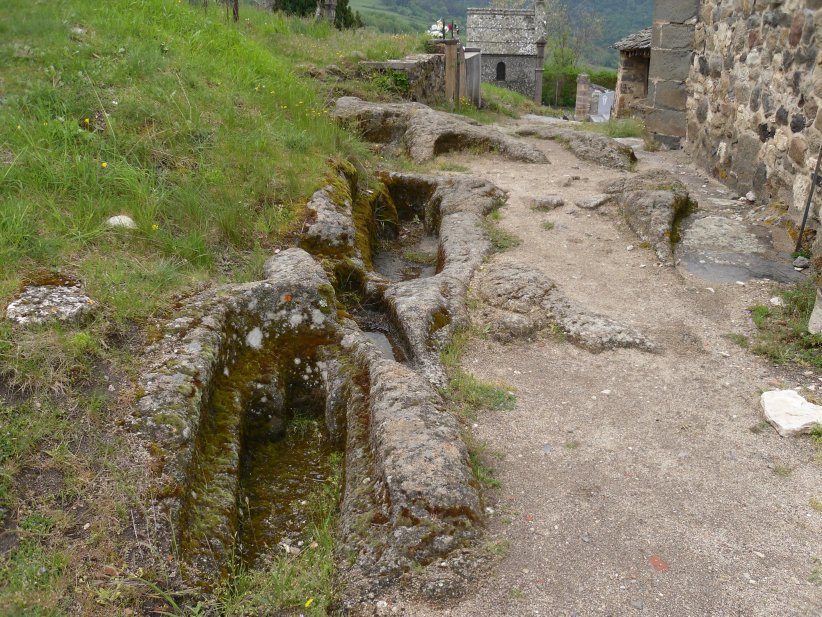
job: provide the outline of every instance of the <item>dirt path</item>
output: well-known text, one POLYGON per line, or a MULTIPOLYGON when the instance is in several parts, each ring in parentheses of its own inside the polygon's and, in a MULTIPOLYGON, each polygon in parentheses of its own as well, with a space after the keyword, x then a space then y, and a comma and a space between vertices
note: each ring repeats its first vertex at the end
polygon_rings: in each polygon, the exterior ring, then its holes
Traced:
MULTIPOLYGON (((809 439, 782 439, 769 427, 755 433, 751 429, 763 421, 758 401, 760 390, 818 383, 819 376, 798 374, 801 384, 726 339, 723 334, 752 330, 746 308, 771 297, 771 283, 713 284, 676 269, 659 267, 651 250, 626 248, 640 243, 612 209, 591 213, 574 207, 575 198, 597 193, 597 182, 622 174, 582 162, 553 142, 536 142, 550 156, 551 165, 517 164, 494 157, 456 156, 449 158, 511 193, 501 226, 523 239, 520 247, 493 258, 527 263, 547 273, 569 297, 586 308, 630 324, 660 345, 661 354, 622 349, 593 355, 555 337, 512 346, 476 339, 465 357, 466 367, 483 379, 509 384, 519 397, 515 411, 482 413, 473 432, 502 458, 494 466, 503 486, 491 496, 487 541, 501 554, 477 589, 452 609, 405 607, 405 615, 497 616, 529 615, 822 616, 822 513, 811 508, 811 498, 822 499, 822 472, 809 439), (550 193, 562 194, 568 205, 549 214, 537 213, 528 208, 532 197, 550 193), (562 183, 572 174, 582 178, 565 187, 562 183), (550 231, 542 227, 546 220, 556 224, 550 231)), ((642 159, 640 169, 655 166, 687 171, 691 186, 702 180, 677 154, 660 154, 642 159)), ((721 186, 706 181, 701 189, 721 195, 721 186)))

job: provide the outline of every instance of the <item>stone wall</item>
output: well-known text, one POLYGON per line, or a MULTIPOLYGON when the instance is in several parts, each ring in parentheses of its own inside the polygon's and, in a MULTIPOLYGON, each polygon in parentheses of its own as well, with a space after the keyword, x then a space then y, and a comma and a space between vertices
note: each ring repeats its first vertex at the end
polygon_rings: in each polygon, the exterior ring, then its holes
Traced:
POLYGON ((615 117, 623 117, 631 115, 633 111, 631 106, 635 102, 646 98, 648 91, 649 65, 650 60, 649 55, 620 53, 620 65, 618 81, 616 88, 617 96, 615 106, 615 117))
POLYGON ((489 83, 515 91, 533 99, 536 84, 535 79, 536 56, 515 56, 486 54, 483 50, 482 55, 482 82, 489 83), (496 80, 498 62, 504 62, 506 75, 505 81, 496 80))
POLYGON ((812 171, 822 138, 822 71, 819 67, 818 45, 822 39, 822 0, 787 0, 766 2, 762 0, 702 0, 695 36, 695 56, 688 81, 689 91, 687 111, 687 148, 697 161, 701 161, 718 177, 743 193, 753 190, 759 201, 781 202, 789 206, 794 217, 798 218, 807 198, 812 171))
MULTIPOLYGON (((654 6, 647 104, 645 119, 648 132, 657 142, 669 148, 679 148, 686 133, 686 111, 687 91, 685 86, 692 61, 694 45, 694 28, 700 0, 656 0, 654 6)), ((736 2, 745 2, 750 0, 736 0, 736 2)))
POLYGON ((483 54, 510 55, 525 55, 537 57, 536 43, 544 31, 544 25, 542 30, 538 31, 537 26, 537 20, 534 9, 484 9, 468 8, 467 13, 467 38, 466 47, 479 47, 483 54))
POLYGON ((409 89, 407 95, 410 100, 430 104, 443 102, 445 98, 445 56, 441 54, 414 54, 399 60, 390 60, 382 62, 362 62, 361 66, 383 72, 392 71, 400 71, 406 75, 409 89))

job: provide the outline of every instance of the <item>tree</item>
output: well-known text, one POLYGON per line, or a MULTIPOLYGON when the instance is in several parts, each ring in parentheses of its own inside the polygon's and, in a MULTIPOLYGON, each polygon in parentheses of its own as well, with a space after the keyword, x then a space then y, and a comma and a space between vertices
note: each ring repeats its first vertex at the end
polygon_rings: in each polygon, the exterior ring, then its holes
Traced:
POLYGON ((314 14, 316 7, 316 0, 275 0, 272 8, 276 11, 282 11, 286 13, 304 17, 314 14))
POLYGON ((346 29, 359 28, 363 26, 363 23, 359 12, 354 13, 349 4, 349 0, 338 0, 336 8, 335 19, 335 26, 341 30, 346 29))

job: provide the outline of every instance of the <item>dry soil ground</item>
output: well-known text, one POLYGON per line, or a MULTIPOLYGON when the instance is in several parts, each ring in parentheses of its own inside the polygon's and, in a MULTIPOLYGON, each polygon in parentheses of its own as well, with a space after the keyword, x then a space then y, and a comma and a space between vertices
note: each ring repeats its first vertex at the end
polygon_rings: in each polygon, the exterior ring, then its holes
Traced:
MULTIPOLYGON (((763 428, 758 394, 765 389, 820 384, 821 376, 781 372, 722 336, 753 330, 747 308, 772 296, 773 283, 751 281, 743 285, 709 283, 676 268, 659 267, 650 249, 626 250, 639 242, 611 208, 592 213, 574 207, 574 199, 596 193, 598 182, 622 174, 580 161, 553 142, 538 142, 549 156, 550 165, 521 164, 486 156, 455 155, 449 158, 511 193, 501 226, 523 240, 519 247, 493 258, 533 264, 555 280, 565 294, 585 307, 634 326, 660 345, 658 355, 628 349, 593 354, 555 337, 507 346, 477 337, 464 357, 465 367, 487 381, 507 383, 519 398, 514 411, 483 413, 473 430, 500 458, 493 463, 503 487, 493 492, 486 540, 502 554, 475 590, 451 609, 403 606, 406 615, 497 616, 539 615, 754 616, 822 616, 822 513, 810 505, 822 497, 822 467, 808 438, 782 438, 770 427, 763 428), (548 214, 530 210, 530 198, 549 193, 562 194, 568 205, 548 214), (563 186, 568 175, 581 178, 563 186)), ((720 196, 722 188, 687 166, 682 155, 660 153, 642 158, 640 169, 656 166, 683 172, 689 183, 720 196)))

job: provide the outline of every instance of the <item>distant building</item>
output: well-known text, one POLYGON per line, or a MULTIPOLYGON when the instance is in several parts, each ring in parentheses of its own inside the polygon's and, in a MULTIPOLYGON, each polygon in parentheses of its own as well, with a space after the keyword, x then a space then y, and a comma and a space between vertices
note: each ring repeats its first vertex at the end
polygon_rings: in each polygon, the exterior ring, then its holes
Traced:
POLYGON ((541 97, 541 83, 546 35, 546 14, 543 0, 537 0, 533 8, 519 9, 467 8, 466 48, 480 48, 482 55, 482 81, 510 89, 537 100, 541 97))
POLYGON ((318 0, 315 13, 315 18, 319 20, 324 19, 334 23, 336 16, 336 12, 337 0, 318 0))
POLYGON ((649 71, 651 58, 651 47, 652 29, 648 28, 639 32, 629 35, 612 46, 619 51, 620 57, 614 114, 617 118, 633 114, 632 104, 636 102, 647 98, 648 92, 649 71))

